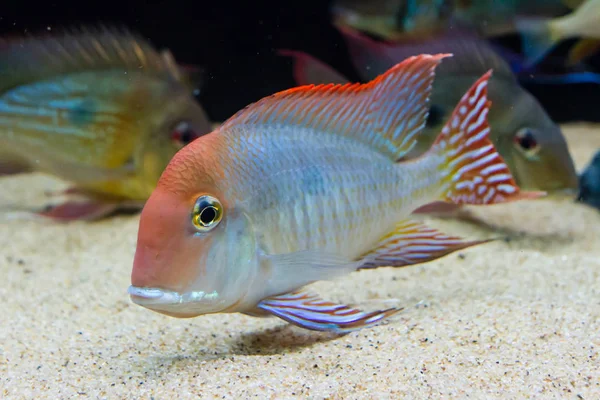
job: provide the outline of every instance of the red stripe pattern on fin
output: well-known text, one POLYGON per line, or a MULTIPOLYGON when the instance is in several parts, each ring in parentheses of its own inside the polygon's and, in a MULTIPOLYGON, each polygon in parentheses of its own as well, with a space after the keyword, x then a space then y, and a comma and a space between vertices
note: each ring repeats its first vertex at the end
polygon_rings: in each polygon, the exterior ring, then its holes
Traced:
POLYGON ((487 118, 491 103, 487 98, 487 90, 488 82, 491 76, 491 70, 476 81, 459 102, 431 150, 446 157, 446 162, 441 165, 442 172, 447 174, 444 180, 445 189, 441 199, 457 204, 489 204, 500 203, 522 199, 540 197, 546 193, 540 192, 521 192, 504 160, 496 150, 489 138, 490 129, 487 118))
POLYGON ((459 237, 447 235, 437 230, 415 221, 406 220, 397 224, 396 229, 382 239, 376 248, 362 256, 365 261, 359 269, 375 268, 388 266, 393 267, 399 267, 432 261, 451 253, 469 247, 491 241, 489 240, 465 241, 459 237))
POLYGON ((309 330, 333 332, 343 334, 378 324, 383 320, 401 311, 403 308, 391 308, 384 310, 369 312, 364 312, 358 309, 324 300, 314 293, 301 290, 265 299, 258 304, 258 308, 266 311, 290 323, 309 330))
POLYGON ((437 65, 450 54, 422 55, 409 58, 391 68, 385 73, 366 84, 358 84, 303 86, 286 90, 264 98, 240 111, 221 126, 223 130, 240 125, 272 125, 301 126, 326 133, 348 137, 365 144, 388 156, 395 161, 410 151, 416 142, 416 138, 425 125, 429 107, 429 99, 437 65))

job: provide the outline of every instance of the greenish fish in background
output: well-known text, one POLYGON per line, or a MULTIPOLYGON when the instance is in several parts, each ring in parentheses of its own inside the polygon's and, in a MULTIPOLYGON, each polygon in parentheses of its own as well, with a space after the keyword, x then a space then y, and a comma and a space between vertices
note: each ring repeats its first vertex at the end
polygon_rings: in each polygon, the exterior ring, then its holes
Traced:
POLYGON ((561 15, 578 6, 584 0, 415 0, 334 0, 331 10, 335 23, 376 35, 389 40, 401 40, 413 36, 422 35, 456 26, 473 28, 485 35, 494 35, 513 32, 517 29, 516 22, 517 18, 538 17, 553 17, 561 15))
POLYGON ((122 207, 141 207, 154 188, 162 171, 176 152, 194 139, 211 131, 211 125, 204 111, 192 94, 198 88, 200 73, 177 65, 170 51, 159 51, 139 35, 120 28, 110 27, 90 27, 57 33, 0 39, 0 175, 37 171, 53 175, 74 184, 68 193, 84 194, 84 201, 67 201, 39 214, 59 220, 90 219, 102 217, 122 207))
POLYGON ((582 38, 571 50, 568 57, 568 64, 574 64, 595 53, 600 47, 600 38, 597 27, 600 23, 600 1, 595 0, 405 0, 335 0, 331 9, 336 24, 372 34, 391 41, 420 40, 437 36, 449 31, 464 30, 471 30, 488 37, 517 33, 523 36, 526 64, 532 65, 540 60, 556 43, 565 38, 574 37, 582 38))
MULTIPOLYGON (((411 56, 423 53, 450 52, 455 55, 438 67, 430 101, 430 111, 426 126, 415 147, 406 157, 410 158, 420 155, 430 147, 437 133, 452 111, 453 107, 475 79, 490 69, 495 71, 489 83, 489 97, 493 104, 488 117, 491 128, 491 139, 506 162, 519 185, 528 190, 542 190, 552 193, 566 192, 574 194, 578 186, 578 177, 566 142, 558 125, 554 123, 534 97, 520 86, 509 66, 485 41, 469 36, 459 35, 431 41, 401 45, 377 42, 347 28, 341 28, 353 63, 362 80, 368 81, 399 61, 411 56)), ((349 81, 330 67, 303 53, 282 50, 281 54, 295 57, 294 75, 299 84, 339 83, 349 81)))

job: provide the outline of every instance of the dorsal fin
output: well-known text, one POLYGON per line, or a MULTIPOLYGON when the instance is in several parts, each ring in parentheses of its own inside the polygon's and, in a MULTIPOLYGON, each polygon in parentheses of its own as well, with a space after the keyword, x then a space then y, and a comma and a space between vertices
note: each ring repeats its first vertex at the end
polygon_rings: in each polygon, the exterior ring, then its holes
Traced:
POLYGON ((346 42, 354 66, 362 77, 369 78, 382 72, 400 60, 423 53, 434 54, 441 52, 449 52, 453 54, 452 58, 439 67, 436 75, 450 77, 458 75, 480 76, 492 68, 496 76, 500 76, 511 79, 516 79, 509 64, 488 42, 469 31, 456 30, 443 36, 422 40, 413 40, 393 43, 376 41, 348 27, 338 27, 346 42))
POLYGON ((339 85, 333 84, 303 86, 283 91, 267 97, 241 110, 222 125, 223 130, 240 125, 271 125, 302 126, 327 133, 351 138, 374 148, 394 161, 400 158, 414 146, 416 137, 425 125, 429 106, 428 102, 437 65, 451 54, 438 54, 411 57, 394 66, 385 73, 365 84, 349 84, 339 85))
POLYGON ((124 28, 100 26, 64 29, 58 32, 46 33, 16 37, 0 38, 0 93, 17 86, 66 74, 92 70, 121 69, 127 71, 142 69, 150 73, 156 73, 164 75, 170 79, 180 81, 184 79, 170 52, 166 51, 160 52, 139 35, 131 32, 124 28))
POLYGON ((293 68, 293 74, 297 85, 320 84, 327 84, 329 83, 342 84, 349 83, 348 79, 328 65, 317 59, 303 52, 299 51, 285 50, 286 49, 278 51, 279 55, 291 57, 294 63, 293 68))

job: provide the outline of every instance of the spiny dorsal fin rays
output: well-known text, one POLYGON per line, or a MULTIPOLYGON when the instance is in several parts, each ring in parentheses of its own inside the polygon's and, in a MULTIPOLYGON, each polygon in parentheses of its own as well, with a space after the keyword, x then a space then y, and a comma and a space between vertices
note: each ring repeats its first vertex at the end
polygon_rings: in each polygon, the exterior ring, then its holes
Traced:
POLYGON ((386 72, 367 84, 321 85, 311 85, 294 88, 274 94, 246 107, 223 124, 222 129, 243 125, 293 125, 306 127, 326 133, 348 137, 372 147, 396 161, 409 151, 414 146, 417 136, 425 125, 429 107, 429 98, 436 68, 443 58, 451 56, 450 54, 413 56, 396 65, 386 72))
POLYGON ((51 78, 58 75, 94 70, 103 70, 115 68, 133 71, 142 69, 146 72, 159 74, 176 81, 182 81, 181 71, 176 67, 167 51, 160 52, 138 34, 133 33, 123 27, 98 25, 87 27, 74 27, 54 30, 50 33, 30 34, 24 36, 0 38, 0 92, 28 83, 51 78))

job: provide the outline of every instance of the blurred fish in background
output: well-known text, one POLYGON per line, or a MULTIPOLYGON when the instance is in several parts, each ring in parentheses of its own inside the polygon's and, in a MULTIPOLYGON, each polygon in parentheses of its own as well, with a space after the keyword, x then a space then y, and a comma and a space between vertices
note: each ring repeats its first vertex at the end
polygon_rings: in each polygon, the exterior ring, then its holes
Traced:
POLYGON ((580 177, 580 190, 578 196, 578 201, 593 207, 600 209, 600 151, 597 151, 593 158, 580 177))
POLYGON ((88 27, 56 33, 0 39, 0 175, 36 171, 54 175, 75 185, 68 193, 84 194, 84 201, 67 201, 39 214, 60 220, 92 219, 104 216, 122 207, 141 207, 154 188, 162 171, 176 152, 194 139, 211 131, 211 125, 204 111, 192 95, 199 86, 201 74, 197 69, 177 66, 170 51, 159 51, 139 35, 117 27, 88 27))
POLYGON ((575 1, 570 2, 579 6, 567 15, 551 19, 523 20, 517 22, 518 30, 523 34, 523 49, 528 65, 534 64, 545 56, 555 45, 564 40, 578 37, 583 38, 571 50, 567 58, 567 64, 572 65, 577 63, 600 50, 600 0, 593 0, 575 1))
POLYGON ((404 41, 439 36, 445 32, 461 30, 470 30, 486 37, 494 37, 518 32, 523 38, 526 65, 531 66, 538 62, 555 44, 564 39, 578 37, 583 38, 572 50, 568 58, 570 65, 579 62, 600 49, 600 0, 508 0, 504 1, 488 0, 377 0, 373 1, 349 0, 335 0, 331 9, 335 23, 374 35, 390 41, 404 41))
MULTIPOLYGON (((346 41, 351 60, 361 79, 367 81, 372 79, 396 63, 408 57, 423 53, 451 52, 454 56, 438 67, 431 97, 429 116, 426 127, 413 150, 406 157, 411 158, 420 155, 430 147, 437 134, 463 93, 467 90, 473 80, 492 68, 494 72, 489 84, 489 97, 493 104, 488 117, 491 128, 491 139, 505 160, 519 185, 528 190, 543 190, 554 194, 561 193, 575 194, 578 183, 576 171, 565 140, 559 127, 554 123, 534 97, 521 87, 507 63, 483 40, 471 35, 448 35, 443 38, 400 45, 375 41, 348 28, 340 28, 346 41)), ((349 81, 345 77, 313 57, 299 52, 285 50, 280 53, 295 58, 294 76, 299 84, 340 83, 349 81)))

